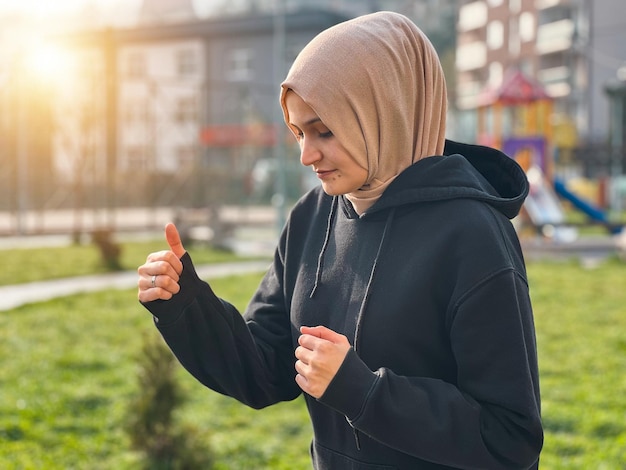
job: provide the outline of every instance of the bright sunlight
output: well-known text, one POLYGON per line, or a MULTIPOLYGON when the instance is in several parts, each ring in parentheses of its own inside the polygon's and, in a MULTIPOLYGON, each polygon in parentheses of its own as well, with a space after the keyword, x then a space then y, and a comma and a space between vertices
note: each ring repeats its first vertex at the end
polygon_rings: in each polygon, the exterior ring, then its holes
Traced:
POLYGON ((73 62, 70 53, 59 46, 47 44, 39 43, 30 48, 26 53, 25 60, 25 71, 35 79, 43 79, 47 82, 60 82, 67 81, 72 75, 73 62))

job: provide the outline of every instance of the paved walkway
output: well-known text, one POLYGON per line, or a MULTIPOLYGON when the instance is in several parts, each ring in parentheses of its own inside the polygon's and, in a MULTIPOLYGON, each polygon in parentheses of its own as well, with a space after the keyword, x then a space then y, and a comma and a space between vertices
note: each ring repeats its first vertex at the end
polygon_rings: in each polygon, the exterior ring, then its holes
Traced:
POLYGON ((584 262, 587 260, 602 260, 608 257, 617 255, 624 256, 626 253, 626 231, 623 235, 607 236, 590 236, 582 237, 570 242, 556 242, 538 237, 534 238, 523 238, 520 240, 526 260, 537 259, 554 259, 575 258, 584 262))
MULTIPOLYGON (((0 311, 5 311, 25 304, 39 302, 73 294, 111 289, 127 289, 137 286, 137 271, 123 272, 44 281, 16 285, 0 286, 0 311)), ((560 244, 547 242, 539 238, 522 240, 523 250, 527 259, 566 258, 577 257, 584 263, 590 262, 594 264, 609 256, 619 253, 626 254, 626 232, 618 237, 591 237, 583 238, 571 243, 560 244)), ((264 272, 270 264, 269 259, 259 261, 245 261, 196 266, 200 278, 206 279, 258 272, 264 272)), ((259 241, 238 241, 237 251, 246 254, 254 253, 270 256, 275 241, 268 239, 259 241)))
MULTIPOLYGON (((6 311, 26 304, 44 301, 59 297, 80 293, 97 291, 109 289, 128 289, 136 286, 138 277, 136 271, 127 271, 125 272, 104 274, 44 281, 5 286, 0 286, 0 311, 6 311)), ((265 260, 261 261, 247 261, 196 266, 199 277, 207 279, 250 273, 265 272, 269 266, 270 261, 265 260)))

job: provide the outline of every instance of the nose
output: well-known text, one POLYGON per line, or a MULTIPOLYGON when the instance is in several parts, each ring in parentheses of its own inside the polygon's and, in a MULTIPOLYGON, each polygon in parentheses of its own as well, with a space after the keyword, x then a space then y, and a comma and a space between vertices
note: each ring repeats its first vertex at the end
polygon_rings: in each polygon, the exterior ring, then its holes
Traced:
POLYGON ((310 166, 319 161, 322 157, 321 151, 307 139, 303 138, 300 143, 300 149, 301 151, 300 160, 303 166, 310 166))

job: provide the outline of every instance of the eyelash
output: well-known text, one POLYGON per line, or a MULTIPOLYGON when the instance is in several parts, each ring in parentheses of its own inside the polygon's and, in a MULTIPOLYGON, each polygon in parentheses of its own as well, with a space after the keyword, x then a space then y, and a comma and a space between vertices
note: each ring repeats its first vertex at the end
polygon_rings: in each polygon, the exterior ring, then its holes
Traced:
MULTIPOLYGON (((328 138, 333 137, 333 135, 332 131, 326 131, 328 132, 321 133, 320 132, 318 136, 321 138, 328 138)), ((299 132, 296 134, 298 138, 302 138, 304 137, 304 133, 303 132, 299 132)))
MULTIPOLYGON (((320 132, 317 137, 324 139, 328 139, 334 136, 333 132, 329 130, 330 131, 324 132, 320 132)), ((305 137, 303 132, 298 130, 295 134, 297 139, 300 140, 305 137)))

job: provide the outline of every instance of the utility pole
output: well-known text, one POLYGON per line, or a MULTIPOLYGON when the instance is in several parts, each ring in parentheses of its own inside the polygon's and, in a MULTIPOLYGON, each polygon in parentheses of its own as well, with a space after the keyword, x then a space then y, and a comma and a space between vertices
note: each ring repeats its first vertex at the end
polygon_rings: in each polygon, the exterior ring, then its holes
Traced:
POLYGON ((118 103, 117 80, 117 51, 112 29, 109 28, 105 31, 104 38, 105 84, 106 88, 105 94, 106 124, 106 145, 104 186, 105 190, 105 209, 108 215, 108 219, 107 224, 109 229, 114 229, 114 209, 116 205, 115 190, 115 174, 117 166, 117 107, 118 103))
POLYGON ((15 109, 15 137, 16 175, 17 188, 16 221, 16 231, 19 236, 27 234, 27 220, 29 205, 29 197, 28 193, 30 188, 29 179, 29 152, 28 139, 29 118, 28 109, 32 101, 29 98, 30 91, 27 82, 30 78, 26 71, 26 65, 23 56, 17 58, 16 65, 16 71, 14 83, 16 88, 15 109))
MULTIPOLYGON (((275 192, 272 198, 272 203, 276 210, 276 219, 277 231, 281 231, 286 221, 286 186, 285 135, 282 112, 279 106, 275 102, 274 107, 274 120, 275 136, 274 149, 275 171, 275 192)), ((285 0, 275 0, 275 8, 273 20, 273 82, 277 90, 285 75, 285 45, 286 39, 285 0)))
POLYGON ((29 164, 27 128, 29 125, 27 113, 28 101, 26 88, 23 83, 22 79, 18 85, 16 114, 16 153, 17 175, 17 234, 21 236, 27 233, 26 221, 29 207, 28 197, 29 185, 29 164))

